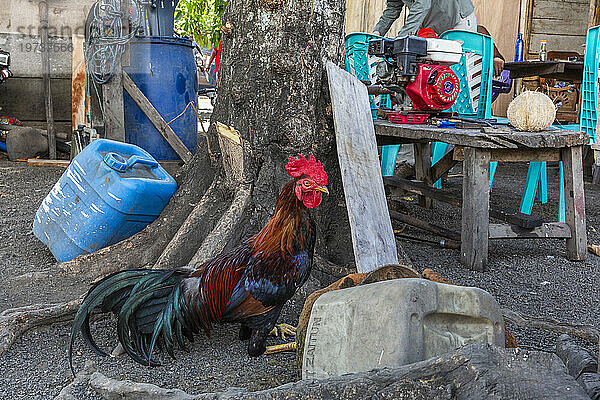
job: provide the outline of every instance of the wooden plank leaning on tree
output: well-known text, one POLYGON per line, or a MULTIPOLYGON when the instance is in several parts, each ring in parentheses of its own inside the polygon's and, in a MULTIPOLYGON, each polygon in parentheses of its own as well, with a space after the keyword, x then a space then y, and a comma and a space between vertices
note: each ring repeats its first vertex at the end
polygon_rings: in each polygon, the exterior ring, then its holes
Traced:
POLYGON ((159 113, 132 80, 126 72, 123 72, 122 77, 123 87, 136 103, 153 124, 169 144, 185 163, 188 163, 193 157, 191 152, 186 147, 178 136, 173 131, 159 113))
POLYGON ((336 138, 337 149, 351 231, 355 259, 358 272, 361 273, 373 271, 384 265, 398 263, 396 243, 389 215, 377 152, 375 135, 366 86, 350 74, 329 61, 326 66, 328 76, 336 138))

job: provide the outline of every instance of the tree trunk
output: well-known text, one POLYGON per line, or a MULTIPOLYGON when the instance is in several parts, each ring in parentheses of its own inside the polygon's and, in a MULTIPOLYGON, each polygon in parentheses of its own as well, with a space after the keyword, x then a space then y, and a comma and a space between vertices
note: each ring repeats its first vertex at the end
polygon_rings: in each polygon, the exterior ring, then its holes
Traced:
POLYGON ((329 176, 328 186, 331 193, 315 211, 318 228, 317 253, 335 264, 345 266, 343 270, 329 271, 325 268, 315 272, 322 281, 332 281, 342 272, 353 269, 353 255, 336 148, 324 60, 331 60, 339 65, 343 64, 343 49, 345 2, 334 0, 229 0, 223 20, 226 28, 223 36, 217 100, 211 120, 211 126, 192 161, 176 178, 180 188, 159 218, 142 232, 127 240, 92 254, 81 256, 60 266, 66 272, 87 273, 91 279, 119 269, 143 266, 166 268, 200 262, 258 231, 271 215, 278 193, 289 178, 284 168, 290 155, 313 153, 322 163, 329 176))

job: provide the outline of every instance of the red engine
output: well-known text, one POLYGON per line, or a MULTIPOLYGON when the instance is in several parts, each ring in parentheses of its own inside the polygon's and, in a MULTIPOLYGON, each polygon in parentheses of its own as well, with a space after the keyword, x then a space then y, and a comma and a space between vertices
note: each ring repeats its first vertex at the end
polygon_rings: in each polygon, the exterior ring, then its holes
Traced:
POLYGON ((449 67, 442 65, 419 64, 416 79, 407 85, 405 91, 417 110, 444 110, 450 108, 454 103, 458 96, 460 87, 459 79, 453 71, 449 67))

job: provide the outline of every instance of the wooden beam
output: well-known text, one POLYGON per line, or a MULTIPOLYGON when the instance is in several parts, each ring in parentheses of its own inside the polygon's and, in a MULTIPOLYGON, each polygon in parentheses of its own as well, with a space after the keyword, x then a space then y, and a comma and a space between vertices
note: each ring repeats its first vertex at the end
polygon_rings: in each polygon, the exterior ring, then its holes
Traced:
POLYGON ((599 0, 590 0, 589 3, 588 19, 588 23, 587 27, 588 29, 594 26, 596 26, 600 24, 600 5, 598 1, 599 0))
POLYGON ((102 95, 105 124, 105 137, 108 139, 125 142, 124 114, 123 97, 122 68, 120 64, 115 70, 115 73, 109 82, 103 85, 102 86, 102 95))
POLYGON ((51 72, 49 55, 50 45, 48 31, 49 24, 48 19, 48 5, 46 1, 39 2, 41 33, 42 65, 45 100, 46 116, 48 137, 48 145, 49 157, 52 159, 56 159, 56 141, 54 120, 50 73, 51 72))
MULTIPOLYGON (((423 182, 428 186, 432 185, 433 182, 431 178, 431 146, 427 143, 415 143, 414 146, 415 170, 416 179, 423 182)), ((420 195, 419 198, 419 203, 422 207, 431 208, 432 204, 431 198, 420 195)))
MULTIPOLYGON (((449 194, 441 190, 432 188, 422 183, 394 177, 384 177, 384 183, 421 195, 459 207, 463 206, 460 198, 449 194)), ((514 213, 494 207, 489 210, 490 217, 518 226, 525 229, 530 229, 541 226, 543 221, 539 218, 520 213, 514 213)))
MULTIPOLYGON (((102 95, 105 123, 105 137, 109 139, 118 141, 125 142, 124 112, 122 75, 123 73, 123 59, 128 66, 129 62, 129 44, 126 44, 126 51, 122 54, 121 58, 118 62, 113 75, 109 82, 102 86, 102 95)), ((122 36, 128 35, 129 31, 129 19, 130 1, 126 0, 121 0, 120 5, 120 9, 123 13, 121 18, 122 36)))
POLYGON ((521 0, 526 2, 525 11, 524 28, 523 33, 524 33, 523 37, 524 41, 524 50, 523 55, 524 61, 527 57, 527 53, 528 55, 532 46, 531 35, 532 35, 531 28, 533 16, 534 0, 521 0))
POLYGON ((370 110, 367 88, 357 79, 331 62, 327 62, 326 67, 331 98, 337 150, 350 226, 355 260, 358 272, 369 272, 387 264, 398 264, 398 257, 396 243, 388 210, 378 157, 372 118, 370 110))
POLYGON ((581 261, 586 259, 587 253, 587 238, 585 214, 585 198, 583 181, 582 150, 582 146, 576 146, 568 148, 562 149, 563 166, 564 170, 565 212, 566 223, 570 226, 572 237, 567 240, 567 259, 575 261, 581 261))
POLYGON ((48 166, 61 167, 65 167, 65 168, 69 166, 70 162, 69 160, 56 160, 36 159, 28 159, 27 162, 28 165, 37 166, 48 166))
POLYGON ((426 124, 396 124, 385 121, 378 120, 374 122, 376 135, 380 137, 388 137, 383 140, 389 140, 387 144, 412 142, 413 143, 428 143, 437 141, 460 146, 488 149, 514 149, 523 148, 528 149, 551 148, 560 148, 588 144, 590 140, 589 136, 581 132, 555 129, 551 131, 533 132, 527 132, 514 130, 509 134, 500 133, 496 134, 476 132, 472 129, 442 128, 426 124))
MULTIPOLYGON (((491 149, 491 161, 514 162, 547 161, 560 161, 560 150, 556 149, 491 149)), ((464 161, 464 147, 457 146, 454 150, 453 160, 458 161, 464 161)))
POLYGON ((123 87, 132 98, 161 134, 183 161, 187 163, 194 157, 181 140, 173 131, 160 114, 131 79, 127 73, 123 72, 122 77, 123 87))
MULTIPOLYGON (((129 22, 131 6, 131 0, 121 0, 120 6, 123 13, 122 18, 122 37, 129 35, 129 22)), ((121 63, 122 67, 130 67, 130 45, 129 40, 125 45, 124 51, 121 57, 121 63)))
POLYGON ((463 163, 463 188, 462 221, 461 230, 462 234, 461 247, 461 262, 470 269, 482 271, 487 266, 488 248, 488 238, 489 212, 490 150, 468 147, 465 151, 465 159, 463 163))
POLYGON ((418 195, 424 196, 453 205, 460 208, 462 204, 460 197, 454 196, 449 194, 443 190, 435 189, 421 182, 412 181, 395 177, 384 177, 383 179, 384 183, 405 190, 409 191, 418 195))
POLYGON ((457 164, 458 161, 453 158, 454 149, 453 149, 447 153, 436 163, 432 165, 431 170, 432 182, 436 182, 436 181, 444 176, 453 166, 457 164))
POLYGON ((514 225, 502 224, 489 224, 489 239, 524 239, 547 238, 558 238, 562 239, 567 238, 571 238, 571 228, 565 223, 545 223, 538 227, 531 229, 525 229, 514 225))
POLYGON ((83 43, 84 45, 84 39, 83 35, 72 34, 72 41, 73 48, 72 57, 72 69, 71 92, 72 96, 71 104, 72 118, 71 131, 76 130, 79 125, 85 125, 86 121, 86 76, 83 43))
POLYGON ((455 241, 460 243, 461 239, 461 234, 457 232, 426 222, 416 218, 410 215, 390 210, 389 212, 391 218, 401 222, 435 234, 455 241))

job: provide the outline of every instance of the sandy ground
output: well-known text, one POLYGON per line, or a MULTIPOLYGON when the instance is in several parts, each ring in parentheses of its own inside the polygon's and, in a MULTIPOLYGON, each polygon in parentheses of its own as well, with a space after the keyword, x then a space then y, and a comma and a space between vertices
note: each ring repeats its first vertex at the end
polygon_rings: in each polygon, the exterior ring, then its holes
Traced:
MULTIPOLYGON (((405 241, 401 243, 418 271, 431 267, 457 283, 481 287, 495 296, 501 306, 535 316, 545 316, 568 322, 600 325, 600 311, 598 305, 598 283, 600 276, 600 257, 589 255, 587 261, 576 263, 565 260, 565 246, 562 240, 512 240, 490 242, 489 265, 485 272, 474 272, 461 267, 459 260, 459 251, 433 247, 423 243, 405 241)), ((48 268, 55 262, 51 254, 34 236, 31 227, 34 215, 42 200, 63 172, 63 168, 33 167, 20 163, 12 163, 0 158, 0 310, 33 304, 70 300, 87 291, 88 282, 82 282, 75 277, 57 280, 36 279, 35 273, 48 268)), ((153 383, 165 387, 182 389, 190 393, 217 391, 233 386, 256 390, 276 386, 296 379, 294 354, 279 354, 250 359, 246 354, 245 345, 237 340, 237 326, 219 326, 213 331, 211 340, 199 335, 191 353, 176 351, 177 359, 173 360, 161 353, 164 365, 153 369, 136 364, 127 357, 103 358, 94 355, 79 339, 76 345, 75 365, 80 369, 86 360, 93 360, 102 373, 113 378, 153 383)), ((0 357, 0 399, 50 399, 72 380, 66 358, 66 347, 71 324, 61 324, 29 332, 0 357)), ((517 209, 526 171, 526 164, 500 164, 496 177, 491 202, 513 210, 517 209)), ((432 210, 423 210, 410 200, 403 203, 413 215, 456 230, 460 229, 460 212, 457 208, 436 202, 432 210)), ((585 182, 588 242, 600 244, 599 188, 585 182)), ((536 330, 510 327, 523 347, 552 351, 557 336, 536 330)), ((557 167, 549 166, 549 205, 535 205, 534 213, 549 221, 555 220, 557 213, 557 167)), ((117 344, 113 319, 104 319, 93 323, 92 327, 102 347, 111 350, 117 344)), ((281 321, 296 323, 305 295, 316 287, 312 281, 312 285, 299 293, 285 308, 281 321)), ((460 169, 445 185, 454 193, 460 194, 460 169)), ((409 226, 404 233, 431 239, 409 226)), ((95 395, 82 389, 79 399, 96 399, 95 395)))

